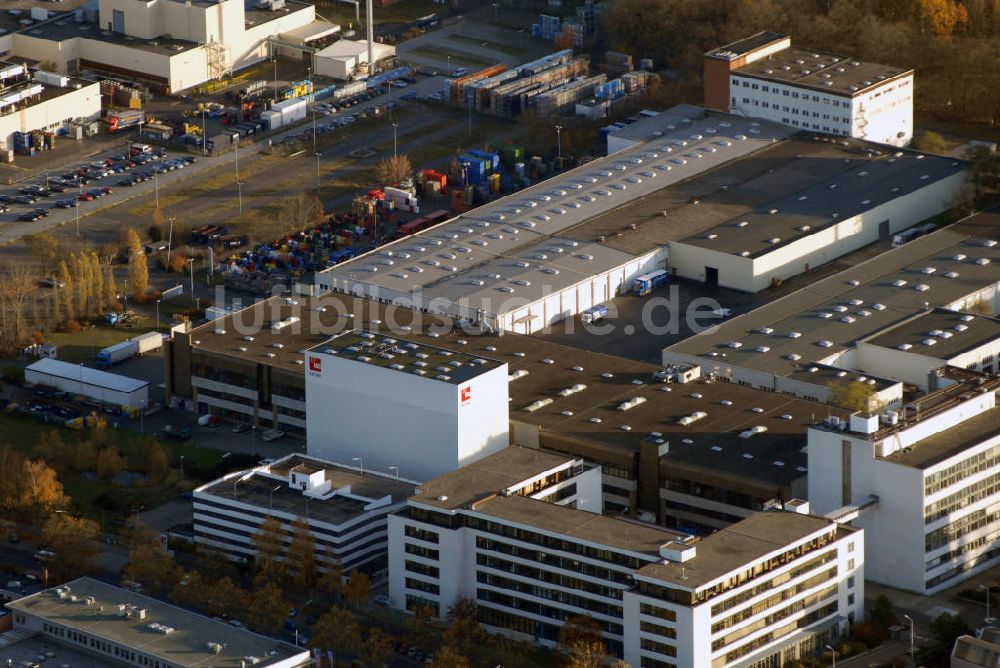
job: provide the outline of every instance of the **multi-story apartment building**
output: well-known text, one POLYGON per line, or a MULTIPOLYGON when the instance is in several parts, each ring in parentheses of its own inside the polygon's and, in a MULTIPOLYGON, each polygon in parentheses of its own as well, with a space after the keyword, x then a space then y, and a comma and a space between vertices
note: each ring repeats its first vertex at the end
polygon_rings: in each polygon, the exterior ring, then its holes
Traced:
POLYGON ((385 569, 387 558, 387 516, 405 506, 406 499, 415 491, 415 483, 377 472, 342 465, 303 455, 289 455, 269 465, 233 473, 197 488, 193 494, 193 517, 195 542, 221 551, 236 560, 251 560, 257 551, 252 541, 266 518, 274 517, 284 532, 281 559, 285 557, 294 536, 293 524, 300 519, 306 520, 314 543, 317 568, 322 571, 337 564, 346 573, 359 568, 376 575, 385 569))
POLYGON ((951 383, 885 415, 852 415, 849 421, 832 421, 827 425, 810 428, 808 438, 810 503, 817 512, 830 513, 867 531, 867 577, 876 582, 929 595, 949 587, 1000 562, 1000 412, 996 398, 1000 379, 962 369, 941 371, 941 381, 951 383))
POLYGON ((564 623, 575 616, 589 616, 600 624, 608 653, 641 668, 772 666, 818 651, 842 633, 863 608, 863 532, 809 514, 806 502, 790 502, 785 509, 758 513, 702 539, 653 525, 593 513, 599 505, 599 470, 574 459, 513 447, 422 485, 403 512, 390 517, 390 599, 394 606, 411 610, 426 605, 442 615, 462 596, 475 600, 481 622, 490 630, 553 646, 564 623))
POLYGON ((859 138, 904 147, 911 141, 913 129, 913 70, 858 61, 847 57, 820 53, 791 47, 791 37, 771 32, 762 32, 707 52, 704 62, 705 87, 704 94, 706 107, 753 117, 763 118, 801 129, 859 138))

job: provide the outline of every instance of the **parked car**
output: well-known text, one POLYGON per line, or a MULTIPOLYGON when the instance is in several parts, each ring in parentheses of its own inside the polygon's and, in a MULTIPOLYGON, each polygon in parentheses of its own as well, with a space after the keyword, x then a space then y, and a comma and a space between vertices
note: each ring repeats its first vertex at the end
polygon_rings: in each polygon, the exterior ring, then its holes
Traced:
POLYGON ((63 209, 74 208, 75 204, 74 200, 70 199, 60 199, 55 202, 54 205, 55 208, 65 208, 63 209))
POLYGON ((46 277, 40 281, 40 285, 44 287, 52 288, 56 288, 60 289, 65 287, 65 284, 54 277, 46 277))
POLYGON ((22 214, 18 216, 18 220, 26 222, 35 222, 42 217, 35 211, 30 211, 22 214))
POLYGON ((84 193, 80 193, 77 197, 78 201, 92 201, 95 197, 88 192, 84 193))

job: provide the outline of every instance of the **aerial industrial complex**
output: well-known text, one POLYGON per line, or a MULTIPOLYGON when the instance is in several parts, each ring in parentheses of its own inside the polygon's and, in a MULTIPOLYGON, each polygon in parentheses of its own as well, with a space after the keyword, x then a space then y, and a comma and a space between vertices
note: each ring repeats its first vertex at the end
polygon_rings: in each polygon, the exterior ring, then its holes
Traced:
MULTIPOLYGON (((96 131, 104 97, 141 141, 186 143, 191 155, 172 160, 164 150, 126 139, 49 188, 30 184, 3 198, 3 208, 67 192, 52 208, 75 209, 112 188, 83 191, 83 183, 130 170, 128 187, 146 162, 152 175, 233 159, 238 226, 245 223, 238 139, 310 120, 312 129, 248 140, 269 154, 262 172, 316 158, 315 197, 288 198, 289 209, 320 203, 274 241, 237 252, 252 233, 211 224, 191 232, 189 248, 178 251, 175 216, 144 249, 125 252, 130 284, 165 250, 162 267, 189 266, 193 306, 170 309, 170 328, 162 328, 161 303, 188 286, 141 294, 156 316, 151 330, 97 351, 95 367, 56 359, 57 346, 28 346, 23 383, 9 378, 2 405, 10 411, 87 432, 137 418, 142 454, 103 450, 120 432, 72 459, 89 484, 115 484, 125 500, 101 495, 94 541, 105 532, 104 506, 129 515, 130 579, 145 577, 138 560, 178 557, 173 575, 203 559, 224 590, 294 573, 277 585, 293 592, 252 629, 270 629, 275 640, 250 631, 237 619, 208 618, 145 595, 139 581, 118 586, 55 568, 56 528, 35 539, 20 513, 0 537, 11 544, 38 540, 36 593, 8 583, 9 620, 0 615, 0 650, 18 643, 55 662, 93 659, 97 665, 297 668, 335 664, 332 647, 338 631, 426 664, 435 658, 385 640, 389 631, 414 614, 414 630, 428 618, 470 617, 491 634, 567 653, 567 626, 591 625, 605 656, 636 668, 776 668, 829 653, 834 666, 866 620, 866 591, 907 591, 894 617, 908 619, 912 660, 917 623, 903 609, 958 586, 991 590, 975 579, 1000 566, 1000 210, 974 211, 996 176, 983 169, 990 146, 972 151, 912 149, 914 71, 793 47, 789 36, 767 31, 709 50, 703 60, 705 102, 644 111, 602 130, 600 143, 587 146, 606 156, 563 156, 563 126, 556 125, 554 158, 525 154, 522 146, 454 154, 450 174, 428 169, 390 180, 352 200, 352 213, 325 214, 321 159, 350 143, 346 132, 318 142, 317 121, 343 107, 414 87, 351 118, 339 116, 318 125, 340 128, 368 116, 392 128, 392 152, 367 135, 371 148, 343 152, 379 177, 402 162, 393 110, 407 100, 467 105, 470 137, 475 113, 545 118, 578 104, 613 110, 612 92, 655 81, 653 59, 633 70, 629 53, 600 65, 562 45, 515 68, 502 63, 471 73, 448 55, 445 83, 427 96, 433 57, 395 41, 375 42, 371 0, 362 41, 323 18, 308 1, 96 0, 70 12, 33 9, 18 29, 0 33, 0 148, 26 155, 96 131), (182 116, 202 124, 161 125, 139 108, 149 95, 199 99, 182 116), (150 514, 150 545, 141 545, 140 517, 148 498, 165 497, 191 511, 150 514), (365 599, 392 608, 348 624, 365 599), (308 71, 278 88, 279 61, 308 71), (207 135, 209 118, 234 154, 221 155, 207 135), (205 282, 196 287, 196 257, 205 246, 205 282), (419 214, 422 199, 451 196, 419 214), (126 364, 143 380, 106 370, 126 364)), ((101 324, 136 325, 110 263, 101 284, 101 324)), ((981 665, 997 637, 989 629, 958 641, 953 665, 981 665)), ((65 266, 40 282, 54 297, 52 310, 94 300, 68 286, 65 266)), ((490 44, 462 33, 462 13, 439 29, 458 47, 490 44)), ((436 14, 403 23, 401 43, 439 25, 436 14)), ((156 593, 182 601, 192 578, 147 585, 156 593)), ((48 504, 60 522, 90 523, 73 505, 48 504)), ((369 654, 337 639, 336 660, 369 654)), ((163 222, 159 181, 153 181, 157 222, 163 222)), ((44 238, 27 245, 39 258, 48 251, 44 238)), ((592 24, 608 7, 585 4, 592 24)), ((3 304, 20 304, 16 285, 3 304)))

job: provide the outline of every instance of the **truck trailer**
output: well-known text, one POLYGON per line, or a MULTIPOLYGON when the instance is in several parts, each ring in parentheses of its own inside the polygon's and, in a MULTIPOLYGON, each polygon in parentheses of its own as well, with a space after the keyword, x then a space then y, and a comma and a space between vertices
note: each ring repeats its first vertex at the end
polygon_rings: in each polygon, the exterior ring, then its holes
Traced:
POLYGON ((104 125, 107 132, 113 133, 140 125, 146 121, 146 115, 144 111, 140 110, 127 110, 123 111, 117 111, 108 113, 103 120, 104 125))
POLYGON ((149 332, 103 349, 96 354, 96 363, 99 368, 104 369, 133 357, 162 347, 162 335, 158 332, 149 332))
POLYGON ((645 296, 669 280, 669 275, 667 271, 663 270, 657 270, 646 274, 638 276, 633 279, 633 291, 636 296, 645 296))

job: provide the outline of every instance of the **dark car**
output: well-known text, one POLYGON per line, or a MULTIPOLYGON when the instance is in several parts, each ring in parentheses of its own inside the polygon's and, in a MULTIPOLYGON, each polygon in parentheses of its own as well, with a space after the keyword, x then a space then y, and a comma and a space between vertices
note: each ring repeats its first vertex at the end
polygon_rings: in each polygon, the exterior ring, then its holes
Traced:
POLYGON ((30 195, 20 195, 13 198, 13 202, 20 204, 30 205, 37 203, 37 198, 30 195))
POLYGON ((62 193, 66 192, 67 188, 61 184, 50 181, 47 187, 50 192, 57 193, 62 193))
POLYGON ((35 211, 29 211, 18 216, 18 220, 26 222, 34 222, 40 219, 42 217, 35 211))
POLYGON ((45 412, 49 412, 53 407, 52 405, 48 403, 35 400, 29 400, 28 405, 30 410, 45 412))
POLYGON ((37 214, 40 217, 46 217, 50 215, 50 211, 49 211, 45 209, 38 208, 40 209, 35 209, 34 208, 33 213, 37 214))
POLYGON ((54 208, 61 208, 66 209, 75 207, 75 201, 71 199, 62 199, 55 201, 54 208))
POLYGON ((92 201, 95 197, 88 192, 84 193, 80 193, 77 197, 78 201, 92 201))
POLYGON ((0 213, 4 213, 8 211, 9 211, 9 206, 6 204, 0 204, 0 213))
POLYGON ((134 185, 138 181, 133 177, 128 177, 118 181, 117 184, 120 187, 129 187, 134 185))
POLYGON ((102 197, 107 194, 103 189, 99 188, 95 188, 90 190, 85 193, 91 196, 91 198, 98 198, 102 197))
POLYGON ((72 419, 76 418, 80 416, 80 411, 76 409, 70 407, 64 406, 56 406, 53 411, 57 416, 67 419, 72 419))
POLYGON ((14 197, 10 195, 0 195, 0 203, 13 203, 14 201, 14 197))
POLYGON ((114 192, 113 190, 110 186, 106 186, 99 189, 106 195, 111 194, 114 192))

